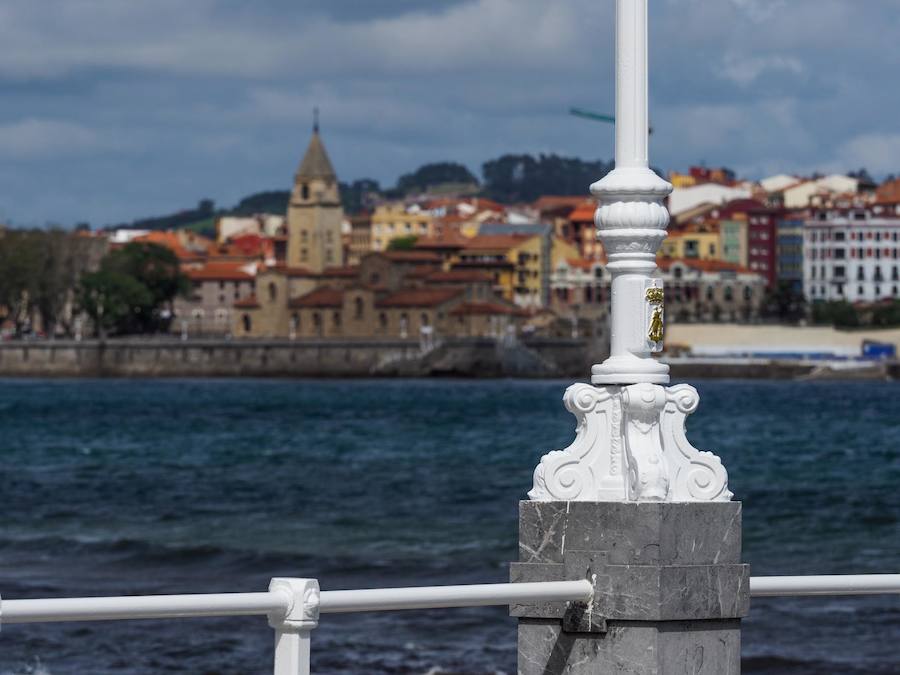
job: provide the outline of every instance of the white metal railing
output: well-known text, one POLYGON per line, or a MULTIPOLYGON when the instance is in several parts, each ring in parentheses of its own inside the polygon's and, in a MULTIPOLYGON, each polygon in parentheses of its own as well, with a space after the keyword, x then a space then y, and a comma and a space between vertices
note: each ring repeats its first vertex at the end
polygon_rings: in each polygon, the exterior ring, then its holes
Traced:
POLYGON ((875 574, 871 575, 839 575, 750 577, 750 593, 752 597, 781 596, 861 595, 900 593, 900 574, 875 574))
MULTIPOLYGON (((223 616, 268 616, 270 625, 275 629, 274 675, 309 675, 310 633, 318 624, 319 614, 484 606, 560 601, 590 601, 593 595, 593 584, 587 580, 327 591, 320 591, 316 579, 275 578, 268 592, 208 594, 0 600, 0 624, 48 622, 183 618, 223 616)), ((780 576, 750 578, 750 596, 786 596, 900 594, 900 574, 874 575, 780 576)))

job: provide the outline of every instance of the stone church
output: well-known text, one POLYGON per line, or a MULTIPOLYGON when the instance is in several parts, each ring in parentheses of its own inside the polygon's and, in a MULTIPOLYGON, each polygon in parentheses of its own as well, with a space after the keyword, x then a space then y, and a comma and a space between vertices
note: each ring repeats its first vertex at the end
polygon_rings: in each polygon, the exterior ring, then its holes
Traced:
POLYGON ((253 295, 234 302, 234 337, 323 339, 346 338, 395 338, 415 340, 432 336, 503 336, 520 325, 526 314, 495 292, 493 276, 474 269, 451 269, 443 255, 427 250, 371 252, 363 257, 359 265, 344 267, 341 230, 343 215, 337 178, 316 126, 305 154, 295 176, 284 229, 275 239, 276 265, 258 268, 253 295))

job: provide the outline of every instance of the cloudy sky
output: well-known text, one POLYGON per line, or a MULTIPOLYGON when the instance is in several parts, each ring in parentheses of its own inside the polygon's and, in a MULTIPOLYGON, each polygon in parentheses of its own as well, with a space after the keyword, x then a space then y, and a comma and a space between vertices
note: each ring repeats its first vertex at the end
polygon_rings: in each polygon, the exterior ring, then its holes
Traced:
MULTIPOLYGON (((567 116, 569 106, 613 111, 613 0, 0 0, 0 219, 24 225, 87 220, 98 225, 181 209, 206 196, 227 207, 252 191, 287 188, 308 138, 313 106, 321 108, 323 137, 342 180, 372 176, 387 184, 426 161, 457 160, 477 171, 482 161, 507 152, 556 153, 594 159, 612 157, 612 128, 567 116)), ((877 176, 900 169, 900 0, 651 0, 651 73, 652 163, 668 170, 693 163, 726 164, 749 176, 785 171, 838 171, 864 166, 877 176)))

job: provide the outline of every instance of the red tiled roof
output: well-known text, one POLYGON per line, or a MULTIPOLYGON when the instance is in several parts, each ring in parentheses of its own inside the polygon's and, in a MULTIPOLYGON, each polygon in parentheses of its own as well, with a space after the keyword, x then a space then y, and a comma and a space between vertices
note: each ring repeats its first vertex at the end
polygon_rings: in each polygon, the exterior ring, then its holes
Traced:
POLYGON ((440 255, 426 251, 403 250, 399 251, 384 251, 383 255, 390 260, 394 262, 401 262, 426 263, 428 262, 439 263, 443 260, 440 255))
POLYGON ((433 272, 427 275, 426 281, 433 283, 457 282, 462 283, 491 282, 494 278, 486 273, 475 270, 459 269, 452 269, 448 271, 441 271, 433 272))
POLYGON ((338 308, 343 306, 343 291, 338 289, 334 289, 327 287, 320 287, 300 297, 291 299, 288 304, 290 308, 338 308))
POLYGON ((515 267, 514 263, 507 260, 462 260, 453 264, 453 269, 458 269, 462 268, 469 269, 493 269, 497 268, 512 269, 515 267))
POLYGON ((406 278, 415 279, 423 279, 434 273, 436 268, 433 266, 430 265, 426 266, 420 266, 414 267, 404 274, 406 278))
POLYGON ((591 270, 596 263, 596 261, 589 260, 581 258, 566 259, 567 264, 571 267, 586 270, 591 270))
POLYGON ((398 291, 378 301, 375 306, 382 307, 434 307, 442 304, 464 293, 462 288, 418 288, 416 289, 407 289, 398 291))
POLYGON ((466 315, 504 315, 525 316, 529 314, 520 308, 493 302, 466 302, 451 310, 450 314, 455 316, 466 315))
POLYGON ((751 272, 752 270, 733 263, 716 260, 702 260, 660 257, 656 260, 659 268, 665 271, 671 268, 672 264, 679 263, 696 270, 712 272, 715 271, 731 271, 739 273, 751 272))
POLYGON ((442 250, 446 249, 453 250, 457 250, 465 247, 470 240, 466 236, 453 232, 440 237, 424 238, 419 239, 415 245, 415 249, 436 250, 442 250))
POLYGON ((237 300, 232 304, 236 308, 246 308, 248 309, 257 308, 260 306, 257 299, 255 295, 253 295, 237 300))
POLYGON ((339 277, 344 278, 357 276, 358 272, 358 266, 336 266, 332 267, 328 267, 324 269, 321 276, 326 277, 339 277))
POLYGON ((581 205, 574 209, 568 216, 568 220, 575 222, 588 222, 593 223, 597 206, 594 202, 589 202, 581 205))
POLYGON ((279 263, 267 267, 264 271, 271 271, 280 273, 290 277, 313 277, 318 276, 308 269, 300 267, 288 267, 283 263, 279 262, 279 263))
POLYGON ((539 211, 543 211, 564 208, 576 208, 586 201, 584 196, 564 196, 546 195, 537 199, 532 206, 539 211))
POLYGON ((511 234, 509 235, 479 235, 470 239, 466 244, 465 249, 470 250, 507 250, 521 244, 525 241, 539 235, 519 234, 511 234))
POLYGON ((203 267, 192 269, 185 269, 184 272, 190 279, 199 281, 209 280, 249 281, 253 279, 254 275, 246 270, 246 263, 234 262, 207 262, 203 267))

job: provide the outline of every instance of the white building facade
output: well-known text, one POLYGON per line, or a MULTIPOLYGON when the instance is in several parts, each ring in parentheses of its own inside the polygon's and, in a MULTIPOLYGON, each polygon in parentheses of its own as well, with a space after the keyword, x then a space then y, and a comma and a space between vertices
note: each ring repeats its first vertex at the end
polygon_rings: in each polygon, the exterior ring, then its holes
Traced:
POLYGON ((868 209, 853 209, 841 212, 820 211, 804 225, 804 293, 809 301, 841 301, 870 303, 888 299, 900 299, 900 218, 877 217, 868 209))

